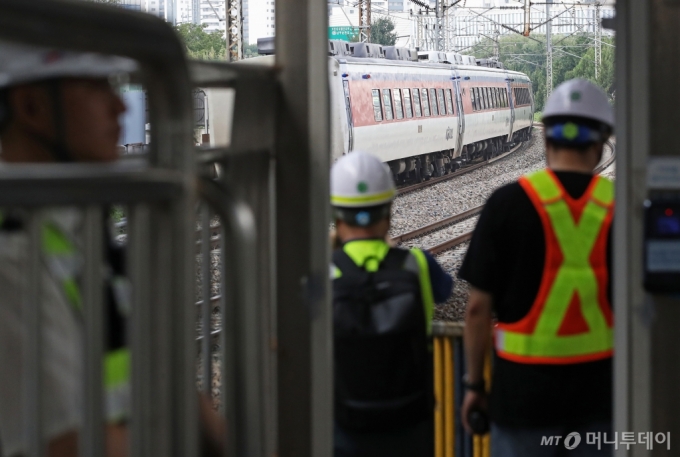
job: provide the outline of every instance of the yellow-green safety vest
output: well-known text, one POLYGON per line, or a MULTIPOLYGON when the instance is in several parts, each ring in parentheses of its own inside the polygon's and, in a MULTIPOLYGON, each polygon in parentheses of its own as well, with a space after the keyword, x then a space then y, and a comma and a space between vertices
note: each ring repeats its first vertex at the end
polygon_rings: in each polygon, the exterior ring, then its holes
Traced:
POLYGON ((607 295, 609 276, 607 261, 608 236, 613 217, 614 187, 611 181, 600 176, 594 176, 589 187, 580 199, 572 199, 551 170, 542 170, 523 177, 519 181, 532 202, 542 221, 546 243, 546 255, 542 281, 536 298, 528 314, 517 323, 498 323, 495 333, 495 345, 499 357, 521 363, 548 364, 562 364, 581 363, 610 357, 613 352, 613 315, 607 295))

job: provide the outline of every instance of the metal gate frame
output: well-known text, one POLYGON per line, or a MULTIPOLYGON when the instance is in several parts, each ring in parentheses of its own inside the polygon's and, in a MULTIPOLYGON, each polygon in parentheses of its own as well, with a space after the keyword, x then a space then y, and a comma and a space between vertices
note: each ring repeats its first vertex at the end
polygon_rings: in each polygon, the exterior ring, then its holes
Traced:
MULTIPOLYGON (((327 10, 319 2, 284 0, 277 7, 277 67, 275 72, 215 65, 193 65, 191 81, 183 47, 170 27, 154 16, 73 0, 0 0, 0 36, 8 40, 130 57, 138 61, 149 90, 152 143, 145 168, 130 162, 102 166, 81 164, 2 167, 0 171, 0 207, 33 207, 35 216, 30 222, 32 282, 38 285, 40 252, 37 246, 40 223, 39 208, 52 205, 76 205, 86 208, 86 264, 99 264, 100 224, 96 216, 107 203, 129 204, 130 278, 134 285, 133 379, 132 456, 194 457, 198 452, 198 419, 195 388, 196 351, 193 302, 195 238, 194 213, 198 191, 231 226, 226 238, 236 261, 227 272, 233 280, 234 318, 222 349, 231 371, 224 386, 233 402, 225 411, 238 429, 231 445, 240 455, 257 457, 277 451, 281 457, 331 456, 332 435, 332 348, 327 275, 329 258, 328 230, 329 115, 326 40, 327 10), (195 85, 226 84, 262 102, 262 86, 271 97, 270 104, 241 102, 230 148, 203 152, 199 159, 204 163, 222 163, 227 172, 217 181, 195 175, 195 153, 192 140, 193 112, 191 90, 195 85), (265 124, 265 134, 256 130, 265 124)), ((99 340, 104 320, 100 270, 89 267, 84 289, 87 342, 83 455, 103 455, 101 366, 104 342, 99 340)), ((31 457, 44 455, 41 443, 40 309, 36 287, 27 300, 30 332, 27 400, 25 404, 32 446, 26 454, 31 457)))
POLYGON ((189 77, 182 46, 169 26, 155 17, 84 2, 1 0, 0 5, 0 35, 4 39, 49 46, 130 57, 140 63, 142 75, 149 89, 153 141, 146 166, 127 162, 104 165, 78 164, 51 164, 7 166, 0 168, 0 207, 31 207, 29 220, 30 292, 26 298, 27 348, 27 385, 24 406, 29 457, 45 454, 41 422, 41 354, 40 257, 41 209, 48 206, 69 205, 83 207, 86 216, 84 254, 86 269, 83 287, 85 332, 84 413, 81 433, 82 455, 103 455, 104 445, 102 378, 104 307, 101 264, 101 214, 103 204, 128 204, 130 209, 130 278, 133 284, 132 380, 133 388, 131 456, 198 456, 197 398, 195 391, 195 349, 192 310, 185 305, 192 299, 192 273, 189 260, 192 256, 193 226, 187 215, 193 208, 195 195, 192 149, 192 104, 189 77))

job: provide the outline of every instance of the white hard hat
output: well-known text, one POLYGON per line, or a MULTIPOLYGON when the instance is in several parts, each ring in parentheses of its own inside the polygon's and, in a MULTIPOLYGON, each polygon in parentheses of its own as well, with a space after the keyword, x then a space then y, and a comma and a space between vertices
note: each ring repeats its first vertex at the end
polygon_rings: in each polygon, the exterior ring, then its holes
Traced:
POLYGON ((556 88, 547 100, 543 114, 543 119, 548 119, 552 117, 577 117, 597 121, 606 125, 613 130, 614 126, 614 113, 606 95, 599 87, 589 81, 582 79, 574 79, 565 82, 556 88))
POLYGON ((65 77, 75 77, 106 78, 115 74, 128 73, 136 70, 136 62, 127 58, 89 53, 74 52, 6 42, 2 41, 0 45, 0 89, 18 84, 65 77))
POLYGON ((331 204, 338 207, 351 208, 361 208, 381 205, 391 202, 397 193, 390 169, 376 157, 366 153, 357 151, 345 155, 334 164, 331 171, 331 204))

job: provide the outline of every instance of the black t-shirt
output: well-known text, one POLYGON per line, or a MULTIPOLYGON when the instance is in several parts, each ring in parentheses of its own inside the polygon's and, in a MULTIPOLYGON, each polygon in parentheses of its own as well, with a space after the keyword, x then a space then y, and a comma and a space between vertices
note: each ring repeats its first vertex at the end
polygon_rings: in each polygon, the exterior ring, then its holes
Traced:
MULTIPOLYGON (((478 222, 459 275, 476 288, 492 294, 497 319, 505 323, 516 322, 525 316, 533 305, 541 282, 545 255, 545 239, 540 218, 523 188, 516 182, 498 189, 489 198, 478 222)), ((522 427, 569 425, 611 420, 612 400, 612 358, 593 362, 567 365, 521 364, 494 356, 490 412, 492 420, 500 425, 522 427)), ((580 198, 587 190, 592 175, 573 172, 555 172, 566 191, 574 198, 580 198)), ((607 255, 608 265, 611 265, 611 239, 610 235, 607 255)), ((611 285, 608 293, 611 298, 611 285)))

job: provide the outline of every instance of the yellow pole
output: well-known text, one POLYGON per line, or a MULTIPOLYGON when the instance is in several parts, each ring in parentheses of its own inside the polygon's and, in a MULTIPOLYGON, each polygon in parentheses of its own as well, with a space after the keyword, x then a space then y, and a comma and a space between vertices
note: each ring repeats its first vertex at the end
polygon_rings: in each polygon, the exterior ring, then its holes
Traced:
POLYGON ((454 375, 453 356, 452 339, 446 336, 444 339, 444 379, 444 406, 445 444, 444 457, 453 457, 454 453, 454 428, 455 424, 454 419, 454 375))
MULTIPOLYGON (((484 376, 487 388, 490 388, 491 384, 491 365, 492 345, 489 345, 489 349, 486 355, 484 369, 484 376)), ((482 442, 483 444, 482 457, 490 457, 490 434, 488 433, 482 437, 482 442)))
POLYGON ((444 457, 444 433, 443 400, 442 383, 443 374, 442 359, 442 337, 434 337, 434 380, 435 402, 435 457, 444 457))

